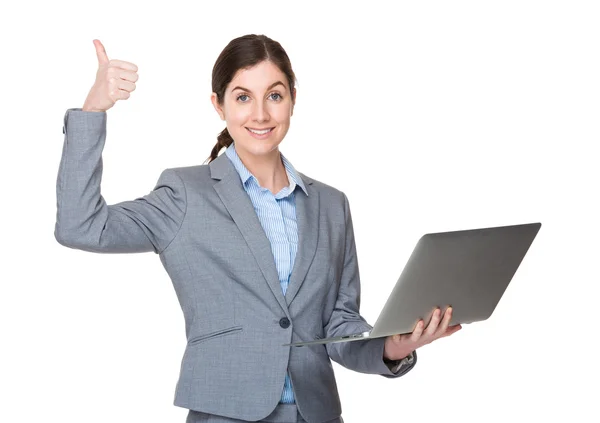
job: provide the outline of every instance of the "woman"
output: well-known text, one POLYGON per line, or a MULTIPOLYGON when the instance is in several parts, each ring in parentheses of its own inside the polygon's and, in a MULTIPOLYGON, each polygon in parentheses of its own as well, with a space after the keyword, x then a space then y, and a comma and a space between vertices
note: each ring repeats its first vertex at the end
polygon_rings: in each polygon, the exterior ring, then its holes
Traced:
POLYGON ((129 62, 109 60, 101 43, 94 39, 99 65, 97 76, 82 109, 69 109, 65 116, 65 141, 57 182, 57 217, 55 237, 62 245, 92 252, 113 253, 156 252, 172 281, 184 314, 187 342, 173 404, 190 409, 187 422, 233 422, 254 421, 283 422, 343 422, 337 388, 330 358, 354 371, 398 378, 416 365, 416 348, 460 330, 460 325, 449 327, 451 308, 442 318, 439 309, 426 328, 421 320, 412 334, 298 348, 283 347, 284 343, 365 332, 372 328, 359 313, 360 283, 352 223, 347 196, 336 189, 296 171, 278 149, 288 130, 296 98, 295 77, 288 57, 280 44, 265 36, 249 35, 233 39, 219 56, 213 69, 211 99, 217 112, 226 125, 212 151, 209 164, 165 169, 152 192, 136 200, 107 205, 100 193, 102 152, 106 137, 106 111, 119 100, 129 98, 137 80, 137 67, 129 62))

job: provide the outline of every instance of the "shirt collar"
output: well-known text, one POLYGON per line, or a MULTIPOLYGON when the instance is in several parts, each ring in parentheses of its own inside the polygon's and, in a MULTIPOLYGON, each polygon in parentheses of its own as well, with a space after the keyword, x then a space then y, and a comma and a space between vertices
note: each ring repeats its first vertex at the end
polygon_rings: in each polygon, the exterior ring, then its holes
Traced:
MULTIPOLYGON (((246 167, 242 162, 235 149, 235 142, 232 142, 225 152, 240 176, 242 183, 245 185, 248 179, 252 177, 258 182, 255 177, 246 167)), ((302 179, 291 163, 290 163, 280 151, 280 155, 290 181, 290 192, 294 191, 296 185, 300 186, 307 196, 308 194, 302 179)))

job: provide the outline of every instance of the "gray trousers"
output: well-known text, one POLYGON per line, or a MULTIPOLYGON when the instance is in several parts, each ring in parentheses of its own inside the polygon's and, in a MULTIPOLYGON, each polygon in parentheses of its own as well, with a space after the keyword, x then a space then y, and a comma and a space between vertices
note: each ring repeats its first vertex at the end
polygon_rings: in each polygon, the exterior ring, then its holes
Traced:
MULTIPOLYGON (((272 413, 260 422, 281 423, 306 423, 297 409, 296 404, 289 404, 279 403, 278 405, 272 413)), ((248 421, 199 412, 190 409, 185 423, 247 423, 248 421)), ((325 422, 328 423, 344 423, 343 418, 341 417, 325 422)))

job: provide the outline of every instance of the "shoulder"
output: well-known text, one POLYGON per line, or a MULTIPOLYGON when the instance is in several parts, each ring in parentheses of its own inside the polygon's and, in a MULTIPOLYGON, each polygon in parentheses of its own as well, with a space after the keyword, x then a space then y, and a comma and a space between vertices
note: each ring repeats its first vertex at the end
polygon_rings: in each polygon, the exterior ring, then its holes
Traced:
POLYGON ((188 166, 172 167, 165 169, 165 172, 175 173, 186 185, 190 184, 194 184, 196 186, 200 186, 204 183, 212 185, 211 181, 212 181, 209 164, 205 164, 201 165, 194 165, 188 166))
POLYGON ((310 186, 309 190, 312 189, 318 192, 321 202, 331 203, 340 207, 344 207, 348 200, 344 192, 339 189, 312 177, 308 176, 301 172, 298 172, 300 175, 304 183, 307 187, 310 186))
POLYGON ((165 170, 171 170, 177 172, 180 176, 187 175, 196 174, 204 172, 204 173, 209 174, 210 169, 208 164, 204 164, 200 165, 195 165, 175 167, 170 167, 165 170))

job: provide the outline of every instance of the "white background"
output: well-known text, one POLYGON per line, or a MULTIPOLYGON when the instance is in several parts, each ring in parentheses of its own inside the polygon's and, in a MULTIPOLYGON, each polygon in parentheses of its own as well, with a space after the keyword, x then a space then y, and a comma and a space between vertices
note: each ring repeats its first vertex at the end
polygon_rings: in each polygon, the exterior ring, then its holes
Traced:
POLYGON ((492 317, 419 350, 418 366, 404 377, 394 380, 352 372, 334 362, 345 422, 418 422, 597 421, 598 352, 598 184, 600 12, 596 1, 507 1, 345 2, 170 2, 60 1, 3 5, 0 9, 1 100, 2 256, 0 295, 0 422, 184 422, 187 410, 171 405, 185 343, 183 315, 168 277, 156 254, 94 254, 63 247, 55 241, 56 179, 64 138, 62 127, 66 108, 81 107, 95 78, 97 59, 92 39, 103 41, 109 57, 137 63, 140 77, 132 97, 109 110, 102 193, 109 204, 148 194, 164 168, 201 164, 208 156, 223 125, 209 102, 212 65, 229 40, 248 33, 265 34, 284 45, 298 78, 296 111, 281 150, 297 169, 348 194, 354 221, 362 284, 361 313, 372 325, 416 242, 423 233, 540 221, 542 228, 492 317))

